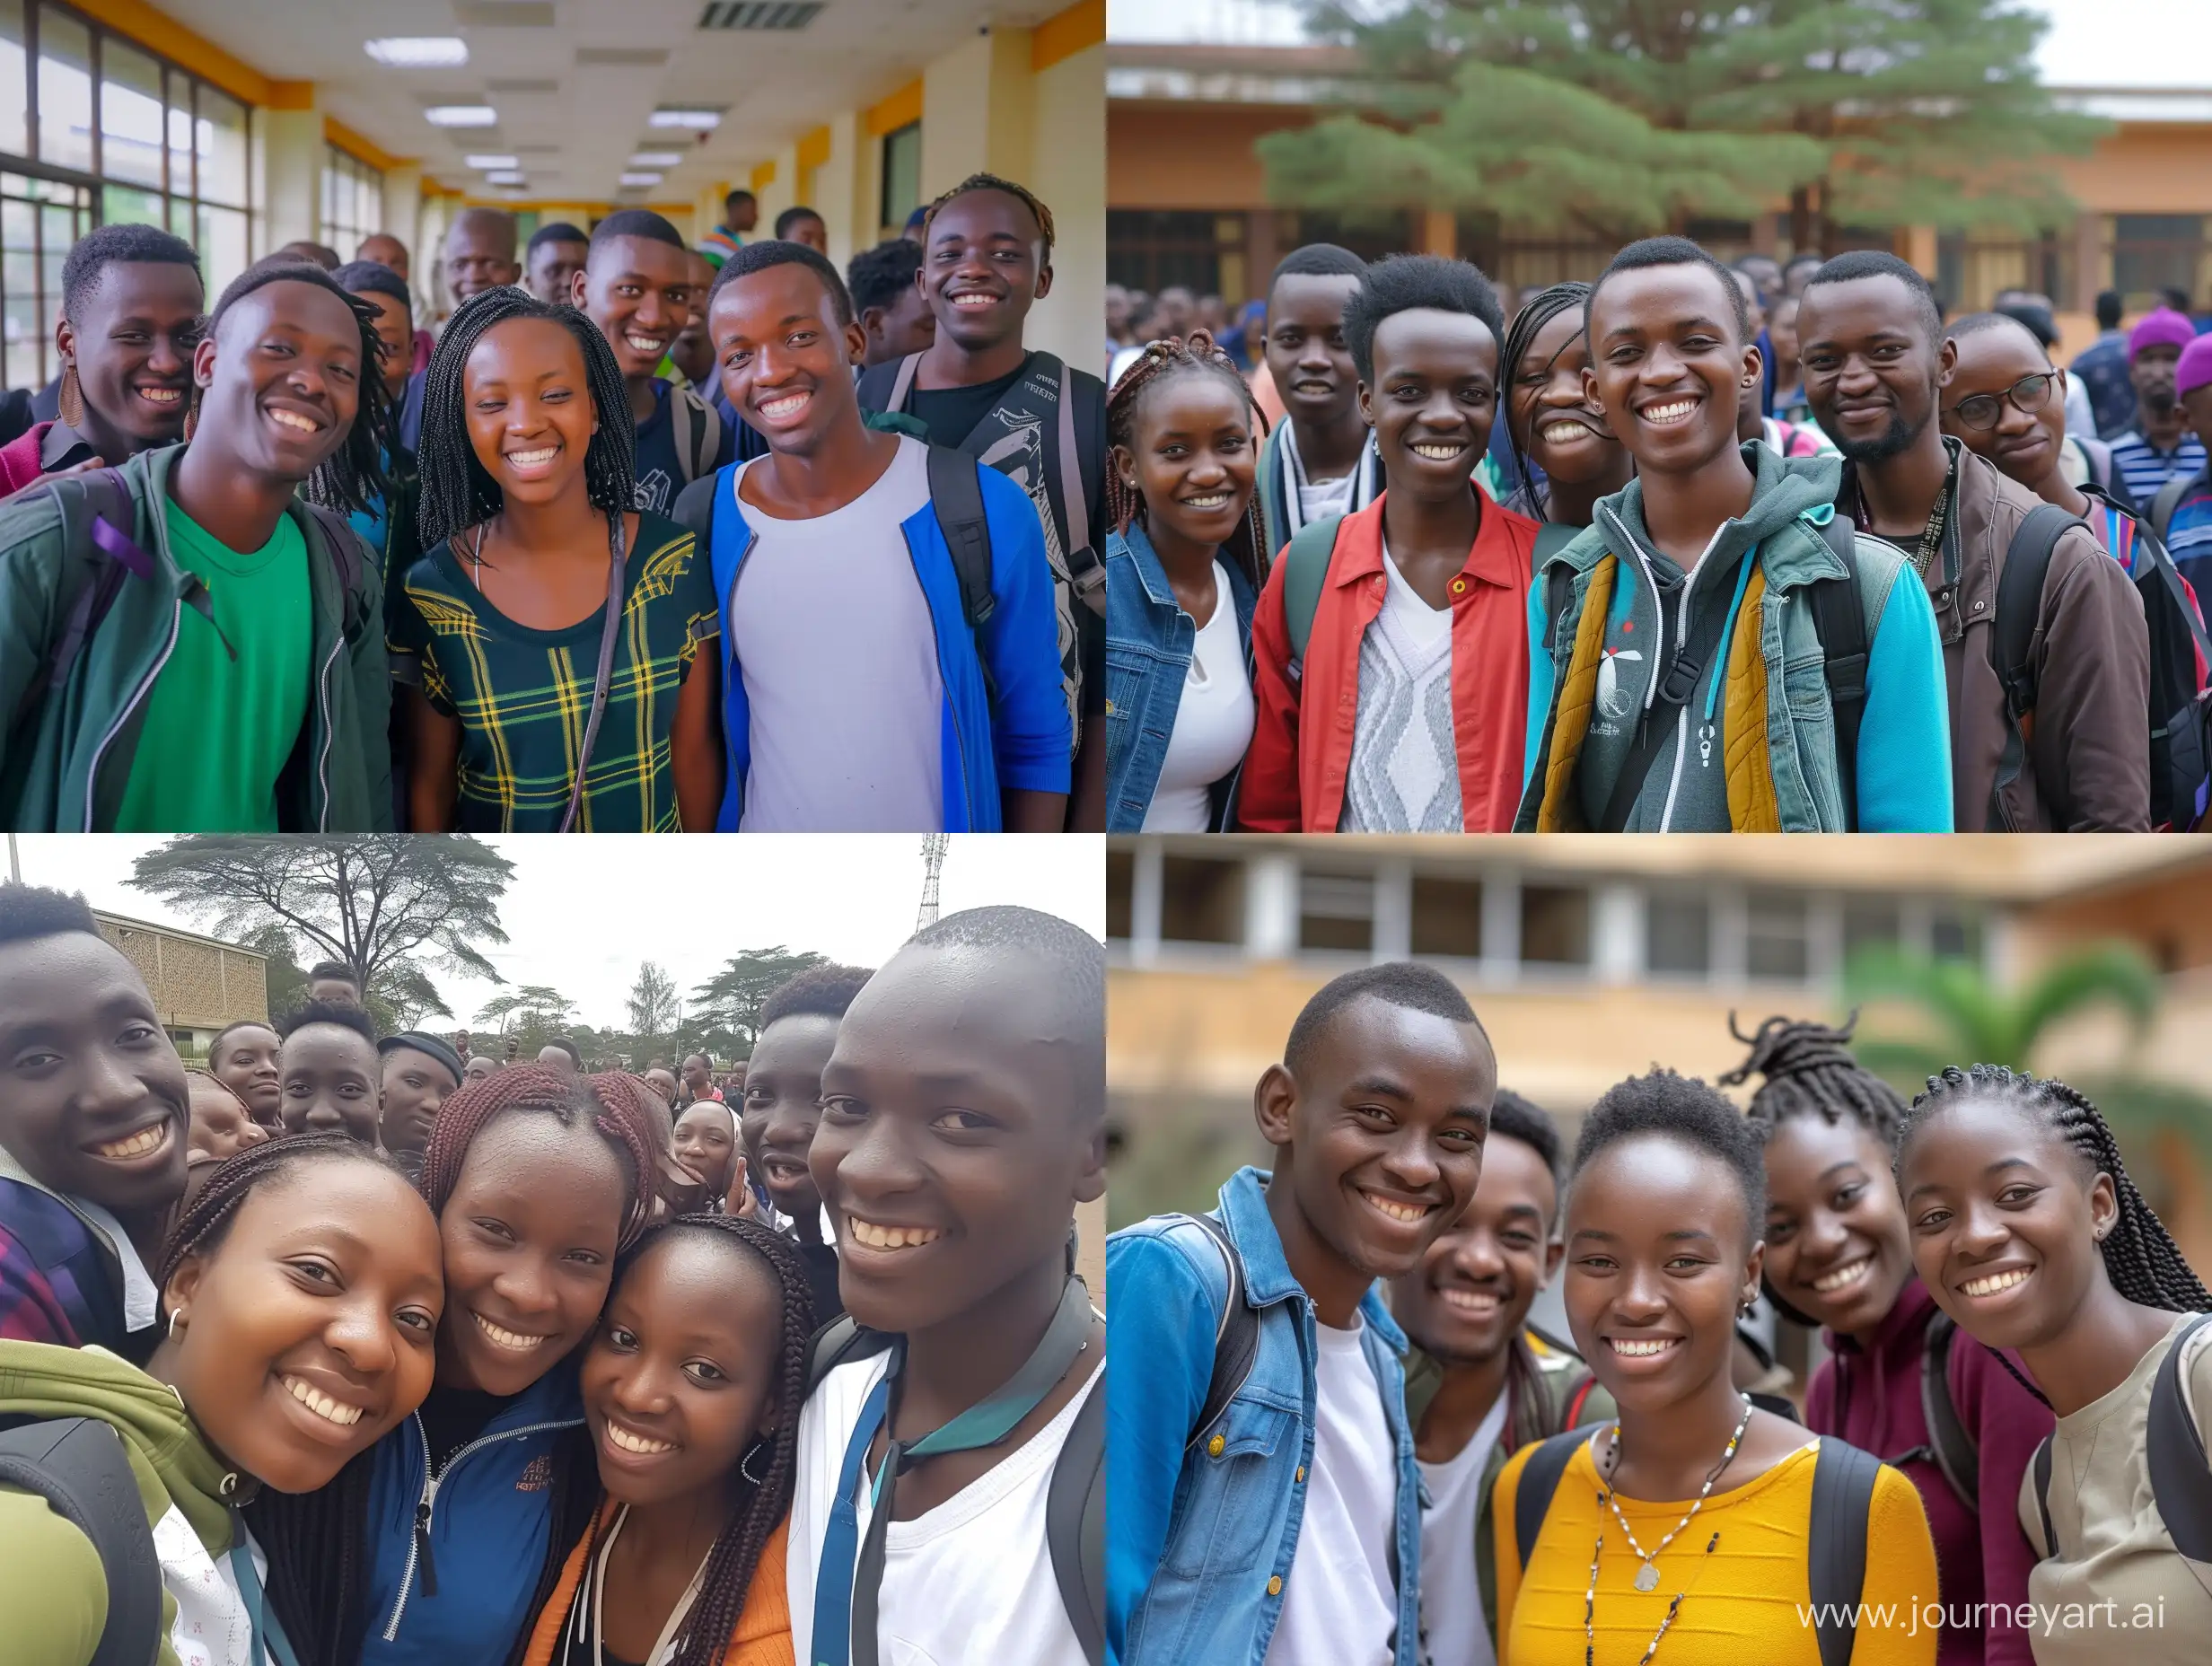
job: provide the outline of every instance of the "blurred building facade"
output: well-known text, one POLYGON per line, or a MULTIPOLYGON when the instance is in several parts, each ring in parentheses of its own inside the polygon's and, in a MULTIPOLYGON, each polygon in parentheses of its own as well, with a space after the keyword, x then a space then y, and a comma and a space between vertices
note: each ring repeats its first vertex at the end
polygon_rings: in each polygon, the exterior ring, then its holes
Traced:
POLYGON ((217 1031, 241 1019, 268 1022, 267 957, 255 951, 162 925, 97 911, 93 915, 102 936, 134 963, 145 980, 163 1027, 182 1053, 203 1056, 217 1031))

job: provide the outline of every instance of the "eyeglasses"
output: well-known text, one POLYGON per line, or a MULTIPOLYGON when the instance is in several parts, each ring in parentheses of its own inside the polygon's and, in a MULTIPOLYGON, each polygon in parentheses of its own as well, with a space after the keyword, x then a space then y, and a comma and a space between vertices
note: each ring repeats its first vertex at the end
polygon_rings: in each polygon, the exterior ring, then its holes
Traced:
POLYGON ((1983 394, 1968 397, 1952 408, 1952 415, 1963 425, 1976 431, 1994 430, 2002 417, 2004 403, 2007 401, 2023 413, 2033 415, 2044 406, 2058 373, 2054 370, 2023 376, 2002 394, 1983 394))

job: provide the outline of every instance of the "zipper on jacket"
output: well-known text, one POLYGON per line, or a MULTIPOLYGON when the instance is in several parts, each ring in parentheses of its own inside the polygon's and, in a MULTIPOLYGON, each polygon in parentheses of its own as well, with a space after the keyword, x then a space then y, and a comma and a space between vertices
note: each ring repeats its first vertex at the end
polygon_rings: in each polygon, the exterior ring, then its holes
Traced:
POLYGON ((333 726, 330 709, 329 672, 345 641, 342 630, 325 662, 319 680, 321 716, 324 731, 322 750, 318 763, 318 776, 321 797, 318 820, 319 831, 329 833, 330 800, 329 766, 333 737, 333 726))
POLYGON ((144 700, 150 695, 151 688, 172 654, 180 626, 181 599, 172 599, 172 615, 169 634, 154 666, 148 671, 94 750, 87 772, 83 831, 94 832, 94 801, 100 767, 105 751, 144 700))
POLYGON ((524 1435, 582 1425, 583 1418, 540 1422, 494 1434, 482 1435, 455 1451, 441 1469, 434 1470, 426 1432, 418 1412, 410 1417, 422 1449, 426 1473, 424 1485, 417 1504, 408 1557, 395 1606, 381 1636, 384 1643, 394 1643, 419 1567, 423 1575, 423 1594, 433 1599, 437 1593, 434 1566, 431 1558, 431 1535, 437 1489, 462 1460, 481 1449, 524 1435))

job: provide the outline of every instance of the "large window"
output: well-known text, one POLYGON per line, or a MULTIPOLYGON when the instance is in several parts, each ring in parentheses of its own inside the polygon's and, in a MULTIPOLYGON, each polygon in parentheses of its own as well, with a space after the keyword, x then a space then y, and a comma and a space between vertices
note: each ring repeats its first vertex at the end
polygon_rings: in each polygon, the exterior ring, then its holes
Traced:
POLYGON ((59 272, 70 244, 96 224, 119 222, 160 224, 196 244, 211 297, 245 267, 250 257, 250 112, 246 105, 54 0, 0 0, 0 388, 42 384, 58 373, 50 339, 60 297, 59 272))
POLYGON ((321 180, 320 240, 340 254, 341 259, 350 259, 363 239, 382 229, 382 174, 335 145, 326 145, 321 180))
POLYGON ((905 224, 920 201, 921 124, 916 120, 883 135, 882 141, 882 193, 880 223, 886 239, 902 236, 905 224))
POLYGON ((1108 277, 1110 282, 1155 295, 1163 288, 1181 285, 1198 295, 1221 292, 1224 249, 1242 252, 1244 224, 1242 215, 1206 211, 1108 209, 1108 277))

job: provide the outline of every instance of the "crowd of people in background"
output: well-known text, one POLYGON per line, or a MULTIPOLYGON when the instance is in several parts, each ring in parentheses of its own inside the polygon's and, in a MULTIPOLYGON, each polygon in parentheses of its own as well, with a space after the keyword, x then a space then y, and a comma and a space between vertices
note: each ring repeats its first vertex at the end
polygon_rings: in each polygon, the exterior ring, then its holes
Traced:
POLYGON ((296 1012, 230 1025, 188 1069, 131 960, 102 937, 82 898, 13 883, 0 892, 0 1666, 327 1666, 438 1661, 725 1666, 974 1658, 1079 1666, 1105 1624, 1098 1559, 1103 1324, 1075 1268, 1075 1210, 1103 1195, 1104 949, 1074 925, 1024 908, 972 908, 925 927, 880 969, 818 965, 767 997, 745 1061, 584 1058, 572 1039, 479 1054, 470 1035, 380 1031, 347 966, 316 966, 296 1012))
POLYGON ((544 223, 519 247, 514 215, 486 206, 459 212, 437 255, 452 311, 426 329, 406 247, 384 232, 364 239, 351 261, 314 242, 287 244, 250 267, 208 308, 192 245, 152 226, 103 225, 70 249, 55 338, 62 373, 37 399, 0 401, 0 821, 14 830, 1058 830, 1103 828, 1104 387, 1023 339, 1031 308, 1053 287, 1051 210, 1019 183, 978 173, 915 213, 905 232, 836 269, 821 214, 794 206, 756 239, 757 203, 742 190, 696 249, 660 214, 623 208, 585 227, 544 223))
POLYGON ((2105 1117, 2075 1088, 1980 1063, 1944 1069, 1910 1104, 1852 1056, 1850 1027, 1771 1017, 1723 1083, 1754 1087, 1743 1110, 1708 1083, 1657 1067, 1599 1094, 1568 1147, 1548 1114, 1500 1083, 1502 1062, 1462 991, 1432 967, 1394 962, 1341 975, 1309 1000, 1253 1093, 1272 1166, 1231 1175, 1209 1213, 1157 1214, 1110 1237, 1108 1656, 1126 1666, 1338 1661, 1369 1666, 1556 1666, 1567 1661, 2080 1666, 2119 1658, 2160 1666, 2199 1660, 2212 1605, 2201 1566, 2212 1482, 2212 1299, 2131 1179, 2105 1117), (1759 1304, 1821 1338, 1821 1362, 1795 1394, 1744 1320, 1759 1304), (1545 1291, 1556 1290, 1566 1337, 1531 1322, 1545 1291))
POLYGON ((2065 370, 2049 297, 2006 290, 1988 311, 1952 317, 1920 272, 1885 251, 1720 260, 1690 240, 1663 236, 1622 248, 1597 278, 1512 296, 1468 261, 1305 245, 1281 260, 1263 297, 1230 318, 1217 297, 1110 292, 1108 436, 1112 456, 1106 821, 1110 831, 2137 830, 2199 827, 2212 795, 2212 649, 2198 595, 2212 579, 2212 338, 2171 304, 2120 330, 2121 297, 2098 297, 2102 338, 2065 370))

